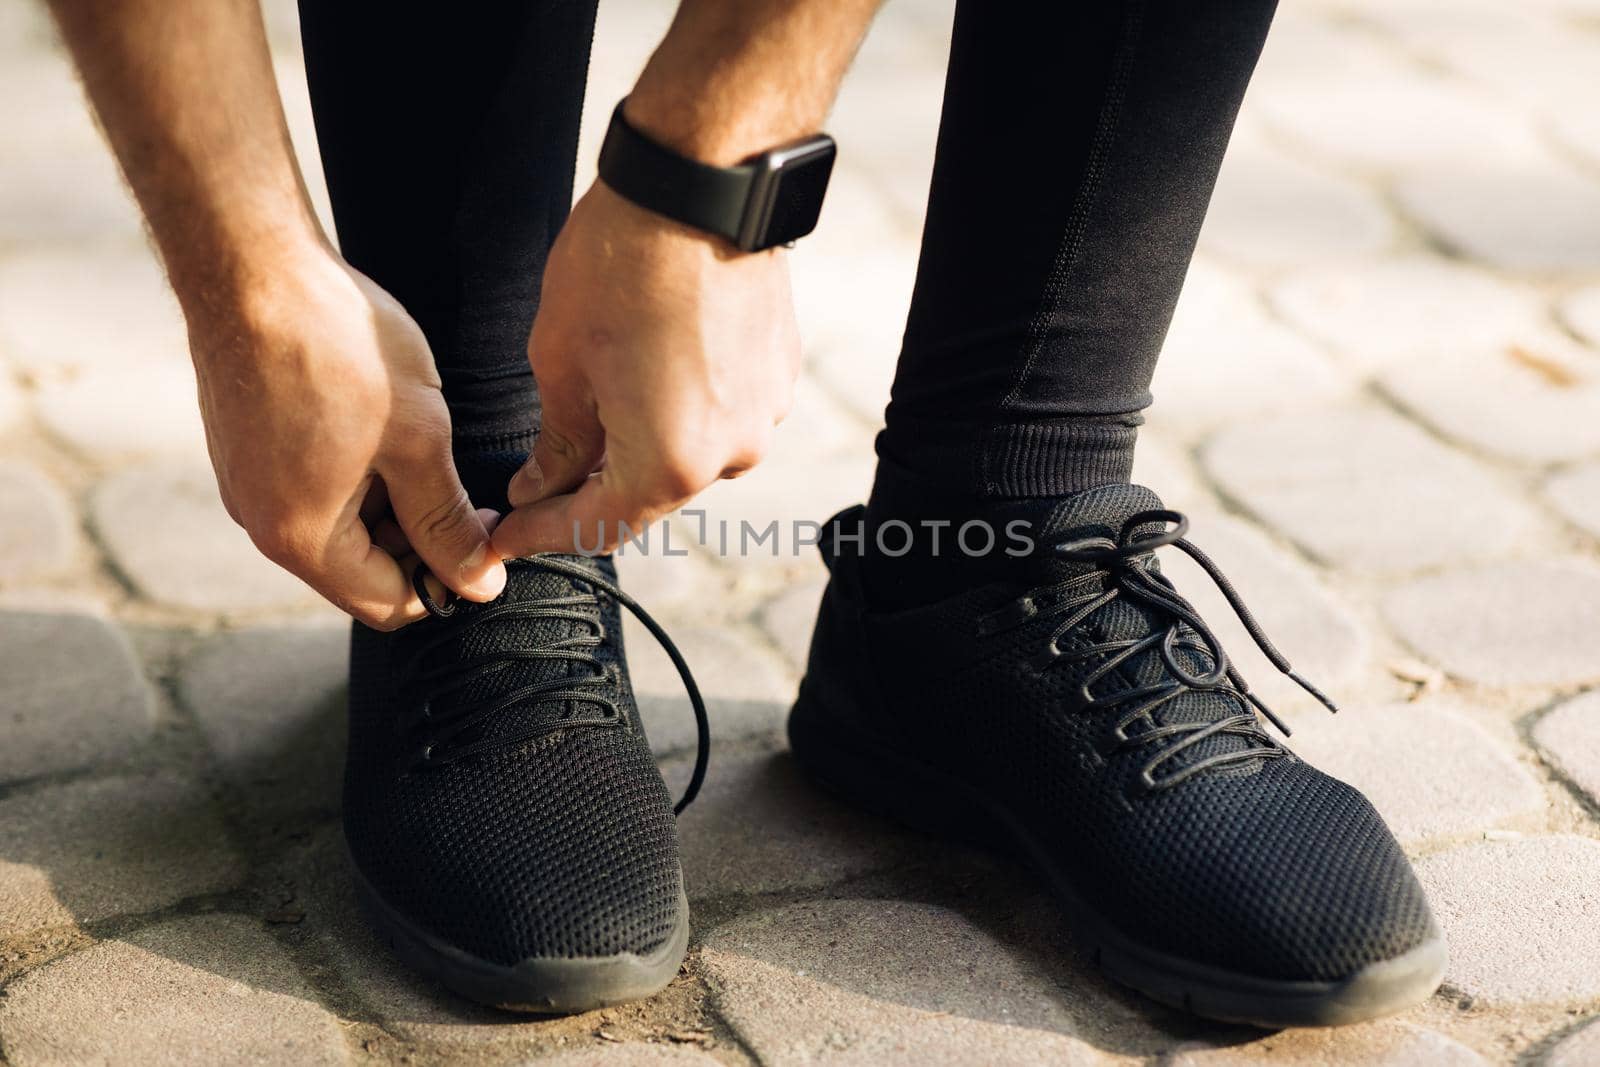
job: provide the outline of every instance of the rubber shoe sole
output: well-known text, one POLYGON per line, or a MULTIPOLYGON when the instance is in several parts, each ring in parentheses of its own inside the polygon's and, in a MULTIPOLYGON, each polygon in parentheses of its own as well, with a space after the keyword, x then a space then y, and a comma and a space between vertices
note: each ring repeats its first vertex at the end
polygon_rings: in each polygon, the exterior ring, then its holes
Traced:
POLYGON ((1203 1017, 1271 1029, 1299 1026, 1330 1026, 1362 1022, 1404 1010, 1429 998, 1442 982, 1449 956, 1441 935, 1396 957, 1369 965, 1337 981, 1297 981, 1263 978, 1206 966, 1156 950, 1128 938, 1093 911, 1023 825, 996 802, 935 767, 912 761, 860 732, 813 700, 803 682, 787 728, 796 762, 820 785, 851 803, 931 835, 992 847, 997 840, 1010 846, 1005 850, 1037 871, 1057 895, 1071 927, 1109 977, 1160 1002, 1203 1017))
POLYGON ((407 966, 467 999, 505 1010, 541 1014, 574 1014, 650 997, 665 988, 677 974, 687 951, 689 933, 688 904, 680 888, 679 923, 667 941, 648 956, 626 953, 602 957, 534 957, 509 966, 482 960, 422 930, 388 906, 352 863, 352 870, 359 903, 379 936, 407 966))

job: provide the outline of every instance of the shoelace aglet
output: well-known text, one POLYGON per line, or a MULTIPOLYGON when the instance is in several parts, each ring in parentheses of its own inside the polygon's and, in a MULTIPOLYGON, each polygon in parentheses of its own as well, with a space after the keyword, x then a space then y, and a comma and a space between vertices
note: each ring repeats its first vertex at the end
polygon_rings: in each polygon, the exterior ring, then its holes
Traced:
POLYGON ((1246 691, 1244 695, 1250 703, 1282 733, 1285 738, 1292 736, 1292 729, 1252 692, 1246 691))
POLYGON ((1288 669, 1283 672, 1318 701, 1332 713, 1337 713, 1339 709, 1336 703, 1313 684, 1292 669, 1288 669))

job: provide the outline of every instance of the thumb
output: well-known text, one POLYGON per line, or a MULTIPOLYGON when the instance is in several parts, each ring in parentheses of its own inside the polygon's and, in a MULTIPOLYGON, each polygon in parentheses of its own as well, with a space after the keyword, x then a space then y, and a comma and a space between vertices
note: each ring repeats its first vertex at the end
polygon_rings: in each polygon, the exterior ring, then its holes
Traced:
POLYGON ((585 398, 575 403, 564 403, 560 397, 547 397, 542 402, 543 418, 530 458, 512 478, 508 487, 508 499, 513 507, 523 507, 551 497, 568 493, 581 485, 598 467, 605 453, 605 434, 592 401, 585 398))
POLYGON ((444 585, 467 599, 482 602, 498 596, 505 586, 506 574, 502 561, 492 549, 482 516, 474 509, 460 481, 447 444, 438 454, 395 464, 380 472, 386 483, 394 513, 413 550, 444 585))

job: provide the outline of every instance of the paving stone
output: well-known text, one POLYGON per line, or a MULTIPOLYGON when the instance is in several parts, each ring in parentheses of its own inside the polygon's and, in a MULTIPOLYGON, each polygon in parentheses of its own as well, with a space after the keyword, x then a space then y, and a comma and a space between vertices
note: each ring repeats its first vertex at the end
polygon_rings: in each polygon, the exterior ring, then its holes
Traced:
POLYGON ((1560 311, 1563 322, 1592 345, 1600 346, 1600 286, 1590 286, 1571 294, 1561 303, 1560 311))
POLYGON ((652 528, 652 540, 645 552, 630 544, 624 545, 621 553, 614 558, 623 588, 654 616, 672 615, 676 609, 687 606, 692 610, 697 601, 716 596, 723 584, 723 578, 698 550, 690 549, 682 528, 667 523, 652 528))
POLYGON ((1270 149, 1245 142, 1234 144, 1225 158, 1200 238, 1202 247, 1225 258, 1256 266, 1298 265, 1368 257, 1382 252, 1393 240, 1393 225, 1381 201, 1364 187, 1326 173, 1270 149))
POLYGON ((42 789, 0 800, 0 938, 12 937, 40 927, 96 922, 117 915, 147 913, 192 896, 231 888, 243 874, 205 790, 192 782, 166 776, 107 778, 42 789))
MULTIPOLYGON (((823 886, 906 863, 922 855, 917 839, 879 820, 857 813, 819 791, 801 772, 788 753, 749 756, 714 750, 710 772, 699 797, 679 820, 682 861, 690 900, 733 894, 753 894, 806 886, 823 886)), ((676 797, 693 758, 685 756, 667 762, 662 770, 676 797)))
POLYGON ((1192 267, 1168 333, 1152 387, 1156 400, 1151 422, 1161 428, 1191 434, 1242 416, 1264 411, 1283 412, 1322 403, 1353 391, 1353 384, 1303 336, 1268 317, 1257 294, 1232 276, 1203 263, 1192 267))
POLYGON ((1592 964, 1600 955, 1600 842, 1573 836, 1558 835, 1482 842, 1424 858, 1416 867, 1451 948, 1446 985, 1485 1007, 1589 1002, 1600 996, 1600 972, 1592 964))
POLYGON ((239 1063, 292 1067, 345 1063, 348 1057, 336 1018, 320 1005, 281 948, 255 921, 228 915, 204 915, 162 923, 62 958, 13 982, 0 1002, 0 1037, 13 1065, 161 1063, 178 1067, 239 1063))
POLYGON ((0 583, 11 583, 23 579, 44 577, 68 569, 77 557, 81 544, 75 515, 71 503, 58 487, 34 468, 20 462, 0 461, 0 583))
POLYGON ((574 1050, 524 1061, 525 1067, 590 1067, 596 1063, 604 1067, 714 1067, 721 1062, 706 1052, 680 1045, 672 1045, 629 1042, 612 1045, 599 1049, 574 1050))
POLYGON ((793 264, 796 307, 809 366, 858 416, 874 426, 881 422, 902 340, 915 272, 917 249, 913 246, 871 246, 864 242, 849 252, 849 268, 841 271, 839 259, 797 248, 793 264))
POLYGON ((1335 1064, 1345 1067, 1486 1067, 1487 1062, 1473 1050, 1439 1033, 1405 1023, 1382 1022, 1332 1028, 1286 1030, 1239 1045, 1211 1048, 1180 1047, 1166 1063, 1173 1067, 1238 1067, 1266 1063, 1288 1067, 1324 1067, 1335 1064))
POLYGON ((1371 800, 1401 842, 1409 845, 1483 830, 1519 816, 1541 811, 1547 806, 1543 792, 1534 777, 1486 731, 1449 700, 1375 705, 1364 702, 1345 702, 1337 715, 1307 711, 1294 716, 1290 747, 1316 767, 1359 788, 1371 800))
MULTIPOLYGON (((1303 675, 1328 692, 1336 694, 1359 674, 1369 658, 1369 641, 1359 621, 1302 565, 1248 524, 1213 512, 1191 513, 1191 539, 1214 560, 1238 590, 1269 637, 1303 675)), ((1277 670, 1258 649, 1216 585, 1202 569, 1181 552, 1169 549, 1161 554, 1162 568, 1211 626, 1253 690, 1275 709, 1298 706, 1319 706, 1304 690, 1277 670)))
POLYGON ((1590 692, 1560 705, 1542 718, 1533 729, 1534 739, 1559 774, 1583 792, 1592 804, 1600 805, 1600 692, 1590 692))
POLYGON ((1551 502, 1568 520, 1600 539, 1600 460, 1575 467, 1553 477, 1545 484, 1545 494, 1551 502))
POLYGON ((1514 344, 1479 345, 1438 358, 1396 362, 1382 376, 1383 387, 1402 404, 1445 435, 1507 458, 1530 463, 1547 464, 1600 453, 1600 356, 1549 330, 1514 344))
POLYGON ((1324 562, 1354 570, 1392 572, 1500 555, 1520 546, 1536 523, 1531 511, 1464 456, 1449 449, 1393 414, 1369 405, 1347 405, 1305 414, 1257 421, 1218 433, 1201 452, 1204 465, 1230 496, 1324 562))
POLYGON ((46 382, 39 390, 35 403, 40 418, 47 430, 91 462, 165 456, 203 457, 207 452, 203 424, 200 417, 193 371, 188 364, 171 361, 136 367, 86 371, 67 380, 46 382))
POLYGON ((1527 160, 1482 160, 1475 166, 1444 165, 1417 170, 1396 180, 1395 194, 1402 208, 1451 248, 1469 256, 1507 269, 1528 271, 1593 270, 1600 268, 1600 184, 1554 158, 1527 160))
POLYGON ((1511 343, 1539 329, 1544 312, 1541 298, 1532 288, 1436 258, 1404 257, 1351 269, 1318 270, 1293 276, 1271 288, 1270 299, 1275 309, 1295 326, 1332 347, 1341 358, 1362 369, 1383 369, 1420 354, 1447 354, 1484 344, 1511 343))
MULTIPOLYGON (((732 626, 674 626, 670 634, 693 673, 706 704, 713 738, 722 741, 772 734, 781 728, 795 694, 796 677, 775 655, 732 626)), ((693 749, 697 737, 692 709, 677 671, 649 633, 630 618, 624 625, 631 679, 652 748, 658 756, 693 749)))
POLYGON ((1575 109, 1569 108, 1551 115, 1549 119, 1549 128, 1557 142, 1568 151, 1581 158, 1586 167, 1592 168, 1600 163, 1600 120, 1587 109, 1575 109))
POLYGON ((1435 166, 1477 167, 1482 160, 1533 157, 1541 150, 1532 125, 1522 113, 1501 103, 1491 94, 1454 78, 1397 65, 1374 76, 1354 76, 1348 70, 1335 86, 1324 80, 1269 84, 1271 89, 1252 98, 1275 133, 1337 163, 1383 171, 1435 166))
POLYGON ((539 1022, 476 1005, 413 973, 373 933, 357 903, 342 835, 335 829, 317 835, 287 871, 287 889, 294 894, 293 906, 306 914, 296 928, 319 941, 343 983, 355 994, 366 1015, 403 1040, 441 1044, 455 1048, 495 1046, 506 1052, 537 1034, 539 1022))
POLYGON ((134 468, 114 474, 94 490, 90 505, 94 528, 117 566, 144 597, 165 604, 204 611, 231 612, 309 604, 315 595, 297 579, 263 558, 243 531, 226 515, 211 472, 190 464, 159 464, 134 468))
POLYGON ((1103 981, 1077 968, 1063 975, 1061 962, 1041 959, 1040 946, 1006 945, 959 913, 935 905, 891 900, 829 900, 798 904, 741 919, 709 934, 702 962, 716 992, 719 1011, 749 1048, 766 1063, 824 1062, 846 1064, 1097 1063, 1102 1057, 1091 1042, 1137 1042, 1142 1036, 1132 1011, 1104 994, 1103 981))
POLYGON ((1588 33, 1576 32, 1532 5, 1498 3, 1493 0, 1414 0, 1405 4, 1379 3, 1366 5, 1362 15, 1402 37, 1411 50, 1428 60, 1453 69, 1492 89, 1499 98, 1561 114, 1593 87, 1589 75, 1599 60, 1588 33))
POLYGON ((1560 1041, 1550 1052, 1545 1062, 1548 1067, 1590 1067, 1600 1061, 1600 1024, 1590 1023, 1560 1041))
POLYGON ((299 627, 258 627, 218 634, 195 651, 184 664, 178 681, 182 701, 198 722, 216 760, 233 785, 247 793, 249 811, 278 819, 331 813, 338 810, 345 743, 345 699, 348 670, 348 623, 299 627))
POLYGON ((776 644, 795 668, 803 671, 808 657, 811 638, 826 581, 820 577, 800 581, 791 585, 762 608, 759 617, 763 629, 776 644))
POLYGON ((1517 560, 1425 577, 1400 586, 1386 596, 1383 609, 1399 636, 1420 654, 1460 679, 1487 685, 1576 685, 1600 679, 1600 660, 1594 656, 1594 634, 1600 627, 1600 569, 1573 560, 1517 560))
POLYGON ((0 718, 6 743, 0 745, 0 783, 78 768, 117 758, 147 739, 153 726, 154 707, 140 667, 124 635, 109 622, 90 614, 7 606, 0 609, 0 678, 6 679, 6 697, 0 718))
POLYGON ((0 240, 10 244, 113 243, 126 248, 139 248, 143 238, 142 222, 136 205, 108 151, 100 146, 84 151, 70 144, 61 152, 8 150, 0 159, 0 240))
POLYGON ((1188 509, 1215 507, 1211 493, 1199 483, 1193 464, 1185 453, 1164 437, 1158 426, 1141 431, 1134 460, 1133 481, 1156 491, 1167 506, 1188 509))
POLYGON ((0 432, 9 431, 19 423, 25 412, 25 403, 21 392, 9 371, 0 363, 0 432))
POLYGON ((143 249, 99 249, 42 251, 0 260, 0 345, 15 364, 37 373, 69 374, 93 368, 103 370, 138 369, 162 362, 184 364, 188 352, 185 328, 175 300, 151 254, 143 249))

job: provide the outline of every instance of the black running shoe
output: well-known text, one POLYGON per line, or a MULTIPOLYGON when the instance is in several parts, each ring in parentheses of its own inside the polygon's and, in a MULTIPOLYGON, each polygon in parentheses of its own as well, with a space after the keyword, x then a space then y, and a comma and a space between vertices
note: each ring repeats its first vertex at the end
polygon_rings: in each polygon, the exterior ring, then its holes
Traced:
POLYGON ((615 586, 611 561, 562 555, 507 561, 507 588, 493 603, 435 602, 417 585, 434 616, 388 635, 357 624, 352 631, 349 746, 343 819, 359 896, 377 930, 409 965, 469 999, 520 1011, 575 1012, 647 996, 669 984, 685 955, 689 929, 672 802, 652 757, 626 675, 618 603, 630 607, 664 644, 683 675, 701 727, 701 754, 685 805, 703 777, 707 742, 703 706, 681 658, 657 625, 615 586))
MULTIPOLYGON (((1016 561, 1013 575, 925 606, 878 614, 863 603, 859 554, 843 554, 836 538, 822 546, 832 572, 789 731, 795 756, 819 781, 862 805, 927 830, 1007 850, 1041 871, 1108 975, 1166 1003, 1208 1017, 1269 1027, 1349 1023, 1391 1013, 1426 999, 1443 979, 1446 945, 1407 860, 1377 813, 1359 791, 1308 766, 1267 732, 1256 712, 1271 716, 1248 691, 1207 626, 1160 573, 1153 549, 1174 544, 1210 572, 1268 658, 1327 703, 1278 656, 1216 566, 1182 537, 1187 523, 1144 488, 1116 484, 1080 493, 1034 513, 1040 551, 1016 561)), ((853 539, 860 509, 833 520, 853 539)))

